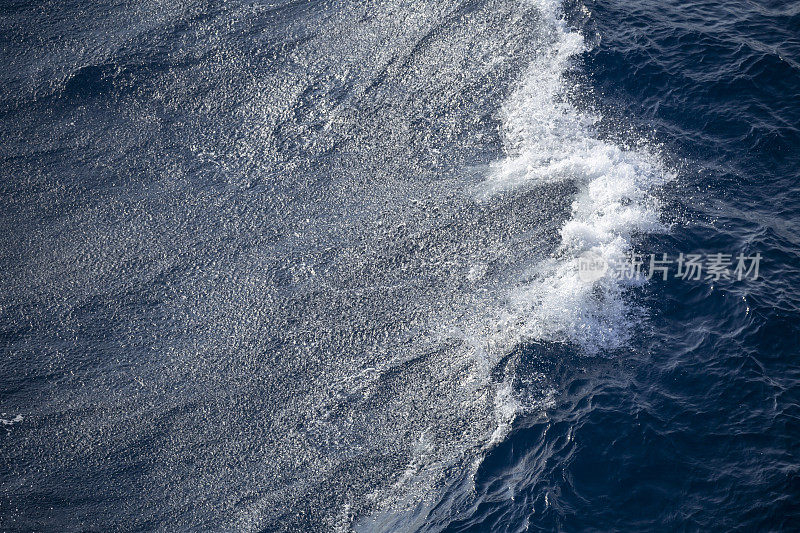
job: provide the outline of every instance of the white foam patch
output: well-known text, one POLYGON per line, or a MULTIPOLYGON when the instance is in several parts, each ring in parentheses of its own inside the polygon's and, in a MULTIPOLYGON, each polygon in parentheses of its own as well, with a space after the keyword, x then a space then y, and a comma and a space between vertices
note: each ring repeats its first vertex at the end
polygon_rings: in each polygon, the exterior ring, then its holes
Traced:
POLYGON ((657 202, 651 193, 653 189, 669 177, 656 155, 643 150, 629 150, 597 138, 593 130, 600 117, 576 108, 569 98, 570 92, 566 75, 573 66, 575 58, 586 50, 583 36, 568 28, 555 2, 542 1, 534 3, 540 8, 550 43, 531 65, 502 111, 507 157, 493 165, 488 179, 479 187, 478 200, 489 201, 497 194, 566 180, 577 185, 579 192, 573 203, 571 217, 560 229, 561 244, 554 256, 532 267, 525 278, 508 291, 507 304, 501 313, 499 344, 504 346, 527 339, 575 343, 590 353, 616 348, 624 343, 628 335, 632 307, 623 296, 628 286, 640 284, 641 280, 620 280, 609 270, 598 280, 585 280, 578 276, 579 257, 590 251, 610 264, 619 264, 631 249, 633 239, 637 234, 663 231, 657 202))
POLYGON ((5 413, 3 413, 0 419, 0 425, 6 428, 6 431, 9 432, 11 427, 22 422, 24 418, 22 415, 17 415, 13 417, 7 419, 6 416, 10 416, 5 413))

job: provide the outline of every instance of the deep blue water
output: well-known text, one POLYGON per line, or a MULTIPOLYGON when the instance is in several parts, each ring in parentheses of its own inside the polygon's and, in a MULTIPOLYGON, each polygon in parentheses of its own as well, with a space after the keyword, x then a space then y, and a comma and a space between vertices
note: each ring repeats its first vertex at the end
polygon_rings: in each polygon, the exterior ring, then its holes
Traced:
POLYGON ((789 2, 567 1, 502 0, 421 2, 381 1, 6 2, 0 3, 0 353, 0 531, 800 531, 800 5, 789 2), (576 275, 578 257, 589 250, 609 260, 621 253, 762 255, 759 279, 584 280, 576 275))

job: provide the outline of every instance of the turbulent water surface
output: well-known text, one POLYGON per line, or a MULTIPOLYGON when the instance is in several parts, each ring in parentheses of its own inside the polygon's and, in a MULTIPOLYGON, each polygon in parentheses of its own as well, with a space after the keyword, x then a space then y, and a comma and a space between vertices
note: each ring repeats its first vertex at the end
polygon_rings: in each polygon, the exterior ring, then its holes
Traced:
POLYGON ((789 1, 449 0, 412 2, 397 0, 7 2, 0 4, 0 284, 0 528, 4 531, 309 531, 793 530, 800 525, 800 7, 789 1), (586 253, 611 264, 630 253, 762 254, 760 279, 587 279, 578 268, 586 253))

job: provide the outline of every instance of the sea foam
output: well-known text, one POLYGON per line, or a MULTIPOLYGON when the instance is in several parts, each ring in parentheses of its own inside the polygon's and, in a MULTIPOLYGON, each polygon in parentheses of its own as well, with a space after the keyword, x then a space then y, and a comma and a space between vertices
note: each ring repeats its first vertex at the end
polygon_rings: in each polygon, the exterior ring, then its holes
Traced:
POLYGON ((574 343, 589 353, 617 348, 624 343, 630 330, 633 307, 625 298, 626 288, 643 283, 640 279, 618 279, 610 269, 598 279, 586 280, 579 276, 579 260, 584 254, 592 253, 610 265, 621 263, 631 250, 637 234, 665 231, 653 190, 670 177, 655 153, 645 149, 627 149, 599 137, 594 129, 601 117, 592 112, 581 110, 574 103, 568 74, 587 47, 582 35, 568 26, 558 2, 536 1, 543 20, 543 32, 548 43, 529 67, 501 111, 506 157, 494 163, 488 177, 480 186, 477 194, 479 201, 489 201, 497 195, 557 182, 570 182, 578 189, 569 218, 560 229, 560 245, 551 256, 531 266, 523 277, 507 289, 507 299, 500 313, 504 338, 500 345, 528 340, 574 343))

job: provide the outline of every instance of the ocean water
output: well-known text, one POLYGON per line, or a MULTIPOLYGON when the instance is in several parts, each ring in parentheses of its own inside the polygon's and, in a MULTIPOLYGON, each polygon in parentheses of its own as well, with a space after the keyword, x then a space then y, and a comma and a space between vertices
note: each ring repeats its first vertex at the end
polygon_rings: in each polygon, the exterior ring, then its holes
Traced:
POLYGON ((786 1, 450 0, 410 2, 398 0, 29 2, 6 0, 0 4, 0 414, 0 531, 800 531, 800 5, 786 1), (583 276, 585 255, 612 266, 631 254, 761 255, 757 279, 583 276))

